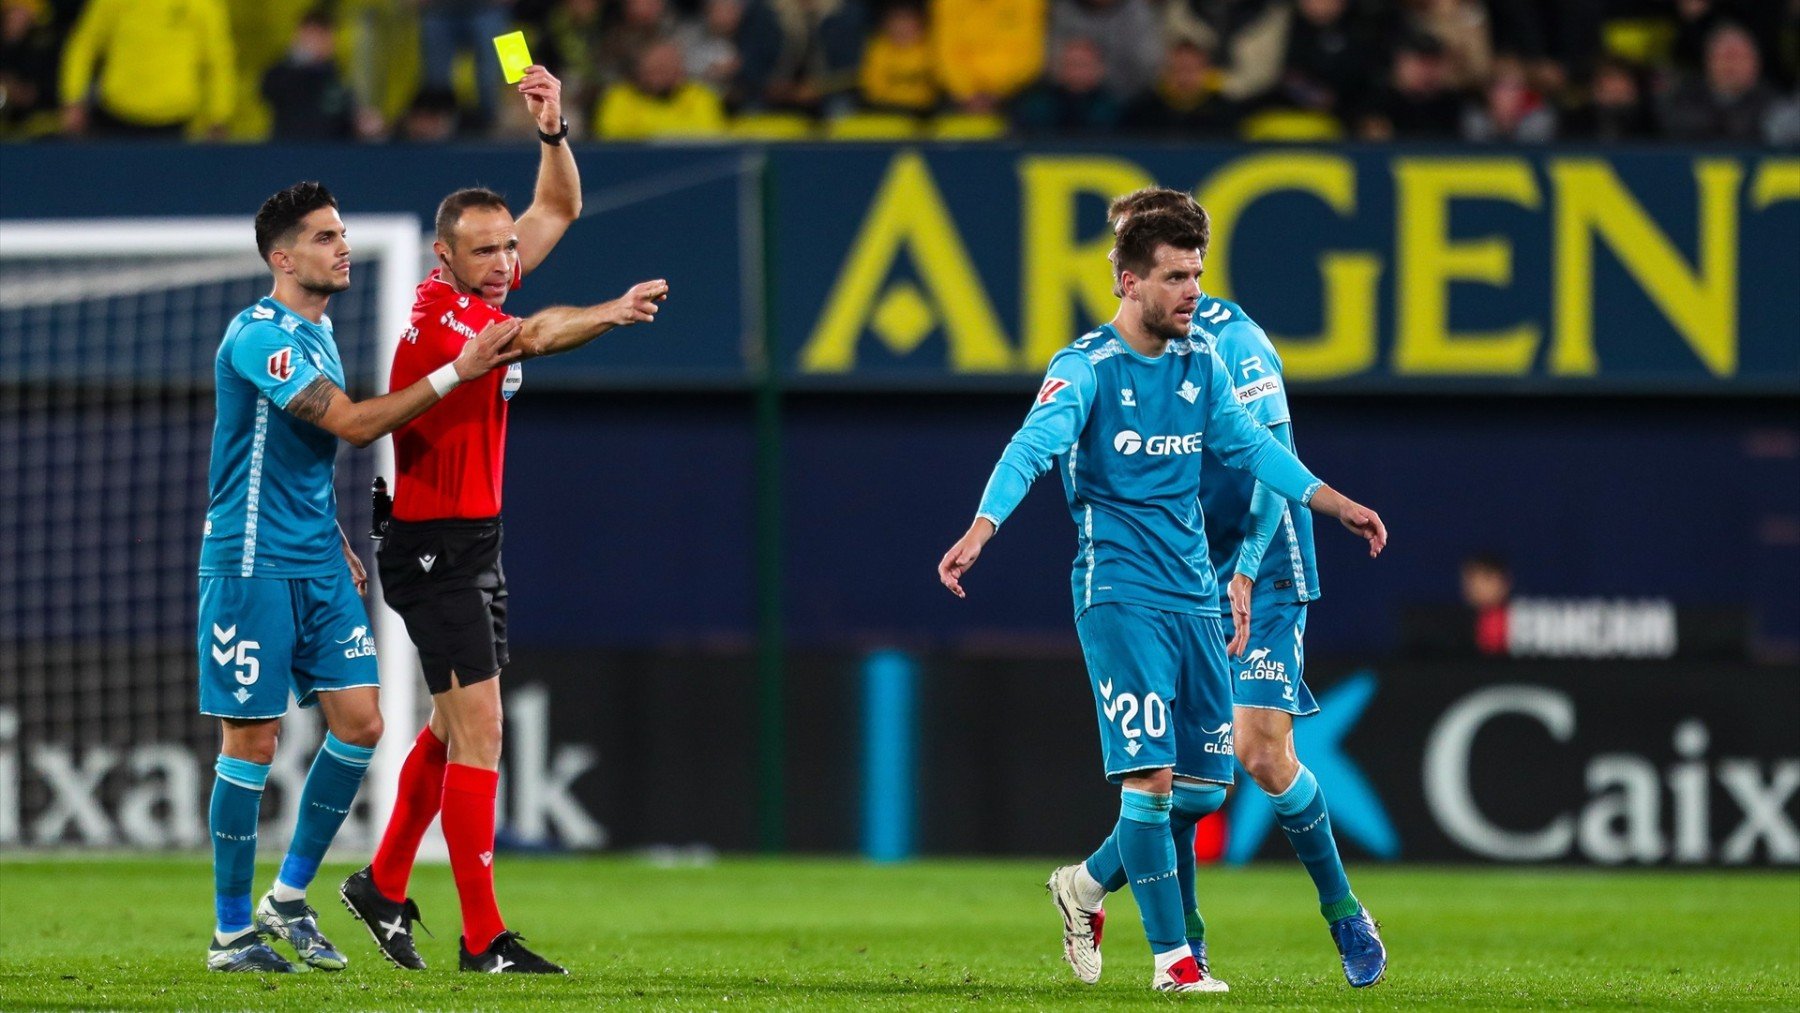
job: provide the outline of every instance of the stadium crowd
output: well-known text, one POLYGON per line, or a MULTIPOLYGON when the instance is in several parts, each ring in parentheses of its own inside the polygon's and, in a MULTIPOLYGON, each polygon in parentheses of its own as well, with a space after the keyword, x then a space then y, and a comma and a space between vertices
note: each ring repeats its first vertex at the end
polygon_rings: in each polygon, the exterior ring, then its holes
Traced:
POLYGON ((520 103, 505 102, 490 37, 521 27, 537 59, 563 78, 574 133, 601 139, 1019 137, 1293 140, 1450 140, 1526 144, 1560 140, 1800 144, 1800 0, 339 0, 315 6, 316 0, 0 0, 0 135, 12 139, 90 136, 424 141, 531 134, 520 103))

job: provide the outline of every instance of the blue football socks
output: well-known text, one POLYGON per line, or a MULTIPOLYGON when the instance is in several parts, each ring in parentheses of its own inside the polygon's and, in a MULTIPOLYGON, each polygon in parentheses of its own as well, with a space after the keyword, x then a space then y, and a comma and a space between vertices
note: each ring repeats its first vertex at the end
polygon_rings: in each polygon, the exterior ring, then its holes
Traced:
POLYGON ((350 810, 374 752, 374 748, 349 745, 328 732, 315 758, 301 792, 298 817, 288 850, 277 878, 277 885, 302 893, 316 875, 319 864, 350 810))
POLYGON ((1356 914, 1361 908, 1351 890, 1335 841, 1323 793, 1311 771, 1302 765, 1292 785, 1280 794, 1271 796, 1278 822, 1300 860, 1315 883, 1324 917, 1329 922, 1356 914))
POLYGON ((215 890, 216 927, 221 936, 232 936, 251 927, 251 898, 260 805, 270 766, 220 754, 216 763, 216 776, 209 808, 209 826, 212 837, 215 890))
POLYGON ((1127 788, 1121 791, 1121 815, 1114 832, 1119 854, 1140 912, 1152 952, 1158 954, 1186 948, 1181 898, 1175 871, 1175 849, 1170 830, 1171 795, 1149 793, 1127 788))

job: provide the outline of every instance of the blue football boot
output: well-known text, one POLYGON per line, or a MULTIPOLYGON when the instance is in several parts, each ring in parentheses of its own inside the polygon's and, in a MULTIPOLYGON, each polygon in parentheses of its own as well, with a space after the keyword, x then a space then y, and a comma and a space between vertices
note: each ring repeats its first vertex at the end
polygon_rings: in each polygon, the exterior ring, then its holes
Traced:
POLYGON ((1356 914, 1330 923, 1329 930, 1340 954, 1345 975, 1350 985, 1358 988, 1370 986, 1381 980, 1387 965, 1387 954, 1376 924, 1364 909, 1356 914))
POLYGON ((208 947, 207 970, 227 972, 296 973, 308 971, 307 967, 290 963, 271 948, 258 930, 252 928, 223 944, 214 939, 208 947))

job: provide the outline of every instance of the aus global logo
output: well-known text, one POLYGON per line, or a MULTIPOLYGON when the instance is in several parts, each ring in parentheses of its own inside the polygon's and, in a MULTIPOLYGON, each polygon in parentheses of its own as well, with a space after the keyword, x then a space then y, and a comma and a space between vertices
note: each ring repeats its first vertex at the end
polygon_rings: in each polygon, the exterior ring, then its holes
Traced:
POLYGON ((1209 737, 1209 741, 1205 742, 1202 747, 1205 753, 1230 757, 1234 757, 1233 723, 1226 722, 1215 728, 1201 728, 1202 734, 1209 737))
POLYGON ((343 656, 348 659, 375 656, 376 650, 374 638, 369 634, 367 626, 360 625, 355 627, 347 637, 336 641, 341 645, 349 645, 344 648, 343 656))

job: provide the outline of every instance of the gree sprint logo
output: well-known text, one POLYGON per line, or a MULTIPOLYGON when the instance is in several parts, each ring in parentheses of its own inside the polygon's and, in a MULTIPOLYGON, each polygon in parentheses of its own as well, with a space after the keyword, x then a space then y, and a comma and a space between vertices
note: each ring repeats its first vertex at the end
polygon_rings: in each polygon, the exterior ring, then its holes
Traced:
POLYGON ((1116 451, 1127 456, 1136 454, 1141 450, 1148 456, 1168 456, 1198 453, 1203 447, 1203 433, 1199 432, 1183 435, 1156 435, 1145 437, 1132 430, 1123 430, 1114 437, 1113 444, 1116 451))

